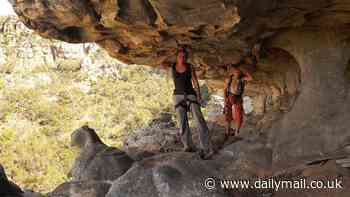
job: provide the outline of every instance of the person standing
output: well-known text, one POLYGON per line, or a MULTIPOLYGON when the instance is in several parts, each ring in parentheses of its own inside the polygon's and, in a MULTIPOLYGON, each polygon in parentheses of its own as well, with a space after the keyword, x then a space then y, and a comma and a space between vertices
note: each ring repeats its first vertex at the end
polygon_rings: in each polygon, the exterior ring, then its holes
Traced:
POLYGON ((170 64, 172 76, 174 83, 175 87, 173 95, 173 98, 176 112, 179 123, 181 140, 184 146, 183 151, 188 152, 195 152, 196 148, 192 140, 192 135, 190 130, 188 116, 188 112, 191 112, 198 128, 200 132, 199 134, 200 138, 200 155, 203 159, 208 158, 212 155, 213 152, 210 146, 209 134, 209 130, 206 122, 201 111, 201 103, 202 101, 198 79, 192 65, 187 63, 188 53, 184 47, 183 47, 178 50, 176 61, 177 62, 171 65, 170 64))
POLYGON ((244 92, 245 86, 247 82, 253 80, 252 76, 247 72, 243 73, 239 68, 233 67, 231 65, 229 77, 225 79, 225 86, 224 93, 225 97, 224 102, 225 100, 224 112, 227 125, 226 134, 225 132, 226 138, 239 134, 241 126, 243 122, 243 101, 242 97, 244 92), (234 120, 236 128, 233 131, 231 128, 231 124, 232 120, 234 120))

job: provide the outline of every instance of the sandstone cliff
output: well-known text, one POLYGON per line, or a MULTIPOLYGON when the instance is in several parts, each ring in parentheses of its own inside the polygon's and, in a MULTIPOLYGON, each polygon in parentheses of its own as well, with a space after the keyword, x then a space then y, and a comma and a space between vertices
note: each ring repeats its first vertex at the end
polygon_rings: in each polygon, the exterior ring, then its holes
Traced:
MULTIPOLYGON (((349 46, 350 3, 345 0, 327 0, 285 1, 219 0, 180 1, 176 0, 158 1, 139 0, 83 1, 25 1, 11 0, 16 12, 25 25, 33 29, 42 36, 75 43, 80 42, 95 42, 104 48, 114 57, 125 62, 155 66, 164 60, 170 60, 179 45, 186 44, 192 49, 191 61, 197 66, 201 77, 215 80, 222 79, 225 74, 225 67, 217 66, 227 63, 236 63, 248 54, 254 45, 260 42, 267 51, 272 48, 286 53, 296 68, 293 75, 282 69, 284 62, 276 62, 280 53, 267 53, 273 57, 269 64, 273 66, 265 77, 257 77, 256 86, 269 84, 273 75, 277 73, 288 73, 279 80, 285 82, 292 76, 289 83, 267 93, 272 98, 274 94, 280 95, 289 89, 292 96, 299 95, 296 103, 292 102, 293 109, 274 127, 269 145, 276 150, 273 157, 276 162, 284 159, 280 154, 294 157, 316 155, 321 155, 336 149, 350 136, 347 123, 349 107, 349 84, 344 73, 350 57, 349 46)), ((255 69, 257 73, 266 69, 263 63, 255 69)))

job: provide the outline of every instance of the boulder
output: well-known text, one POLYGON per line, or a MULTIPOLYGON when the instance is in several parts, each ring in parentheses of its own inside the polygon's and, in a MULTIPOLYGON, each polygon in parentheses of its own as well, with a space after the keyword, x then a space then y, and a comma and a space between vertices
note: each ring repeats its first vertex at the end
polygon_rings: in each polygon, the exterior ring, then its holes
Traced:
POLYGON ((274 197, 292 197, 296 196, 305 197, 312 197, 316 196, 321 197, 326 197, 330 196, 335 197, 347 197, 349 194, 350 176, 349 171, 339 168, 336 164, 334 160, 330 160, 325 162, 314 165, 309 166, 299 172, 295 173, 293 177, 287 179, 291 181, 296 181, 305 180, 306 186, 311 186, 311 181, 317 181, 320 188, 313 189, 309 188, 297 188, 293 189, 287 188, 281 189, 273 194, 274 197))
POLYGON ((24 194, 21 196, 26 197, 45 197, 43 195, 37 192, 31 191, 33 190, 28 190, 24 189, 24 194))
POLYGON ((205 180, 208 178, 218 178, 218 164, 200 160, 199 157, 189 153, 168 153, 145 159, 135 165, 125 174, 117 180, 113 182, 112 186, 106 197, 123 197, 125 196, 140 197, 148 196, 157 197, 225 197, 230 195, 219 189, 215 190, 207 190, 204 185, 205 180))
POLYGON ((149 125, 143 128, 138 129, 132 133, 126 136, 124 140, 124 148, 127 152, 135 157, 145 156, 149 156, 154 153, 165 152, 177 151, 181 150, 182 146, 179 136, 179 130, 176 126, 176 124, 173 119, 172 114, 168 113, 161 113, 160 116, 152 120, 149 125))
POLYGON ((140 161, 146 158, 151 157, 155 155, 156 155, 156 153, 147 151, 148 150, 142 150, 138 148, 129 148, 125 150, 128 155, 135 161, 140 161))
POLYGON ((137 130, 133 133, 127 136, 124 141, 124 148, 126 151, 134 149, 143 150, 150 152, 159 152, 164 151, 169 148, 177 145, 181 147, 181 145, 178 138, 178 134, 179 130, 173 124, 169 126, 171 127, 161 125, 164 123, 152 124, 145 128, 141 128, 137 130))
POLYGON ((192 61, 202 65, 200 69, 205 70, 205 66, 209 65, 218 69, 210 69, 205 72, 209 76, 220 76, 224 68, 220 68, 220 64, 240 62, 241 57, 249 53, 254 43, 262 40, 288 28, 316 27, 328 27, 343 26, 350 22, 350 16, 347 12, 350 8, 348 0, 320 0, 294 1, 282 1, 262 0, 258 2, 251 0, 244 1, 234 0, 217 1, 213 0, 173 0, 161 1, 139 0, 98 1, 88 2, 57 1, 48 3, 43 0, 32 2, 26 2, 19 0, 11 0, 15 11, 26 25, 43 36, 62 40, 68 42, 96 42, 107 50, 113 56, 128 63, 132 63, 155 66, 175 53, 178 46, 184 44, 190 46, 196 54, 191 57, 192 61))
MULTIPOLYGON (((151 156, 158 153, 182 151, 183 145, 179 136, 179 129, 176 124, 172 119, 171 115, 167 115, 167 116, 154 119, 147 127, 136 130, 133 134, 127 135, 124 141, 124 149, 130 156, 136 160, 151 156)), ((208 125, 210 132, 210 136, 212 144, 215 150, 220 149, 224 144, 225 132, 225 128, 215 122, 208 121, 208 125)), ((191 129, 193 141, 196 146, 199 147, 199 132, 198 128, 192 127, 191 129)))
POLYGON ((266 146, 266 141, 262 140, 263 136, 259 136, 254 139, 240 139, 232 144, 227 146, 223 148, 215 158, 218 162, 219 160, 224 166, 221 170, 221 174, 225 174, 227 178, 234 178, 249 179, 255 177, 263 177, 271 175, 272 159, 272 150, 266 146))
POLYGON ((116 148, 105 145, 98 136, 95 131, 87 126, 83 126, 72 133, 72 145, 76 145, 81 148, 81 152, 76 159, 72 168, 70 174, 75 181, 87 180, 114 180, 122 175, 130 168, 134 161, 124 152, 116 148))
POLYGON ((105 197, 106 193, 107 193, 111 186, 111 183, 98 181, 88 181, 84 182, 70 182, 64 183, 57 187, 54 191, 49 193, 47 196, 50 197, 105 197))

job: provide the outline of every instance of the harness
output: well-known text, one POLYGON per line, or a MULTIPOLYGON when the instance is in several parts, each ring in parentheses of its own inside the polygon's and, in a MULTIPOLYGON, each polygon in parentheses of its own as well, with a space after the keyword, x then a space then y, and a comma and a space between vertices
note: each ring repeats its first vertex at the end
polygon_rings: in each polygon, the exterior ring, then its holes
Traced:
MULTIPOLYGON (((187 113, 191 111, 191 106, 192 104, 196 104, 201 105, 197 102, 199 101, 189 99, 187 96, 187 94, 184 94, 184 99, 180 101, 180 102, 175 105, 175 110, 180 107, 184 108, 186 110, 186 114, 187 113)), ((181 139, 182 133, 177 133, 177 141, 180 142, 181 142, 181 139)), ((188 116, 185 116, 185 121, 188 122, 188 116)))
MULTIPOLYGON (((192 100, 188 98, 186 93, 182 94, 184 95, 184 99, 180 101, 180 102, 175 105, 175 109, 177 109, 179 107, 183 107, 188 113, 190 110, 191 103, 192 104, 196 104, 200 105, 197 100, 192 100)), ((174 80, 176 78, 175 74, 176 76, 176 71, 175 62, 172 66, 172 76, 174 80)), ((188 72, 192 72, 192 67, 190 67, 190 71, 188 72)), ((184 71, 187 72, 189 71, 184 71)))
POLYGON ((183 107, 188 113, 190 110, 191 104, 196 104, 201 105, 197 102, 199 101, 189 99, 185 93, 184 95, 184 99, 175 105, 175 109, 177 109, 179 107, 183 107))

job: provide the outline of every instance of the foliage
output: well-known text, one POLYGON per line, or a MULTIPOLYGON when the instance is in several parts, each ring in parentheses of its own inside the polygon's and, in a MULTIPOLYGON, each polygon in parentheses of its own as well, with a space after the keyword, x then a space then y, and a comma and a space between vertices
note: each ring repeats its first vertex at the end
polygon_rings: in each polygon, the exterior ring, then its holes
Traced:
POLYGON ((56 60, 56 65, 50 65, 37 62, 35 58, 20 65, 36 65, 28 69, 18 65, 15 61, 19 61, 22 59, 11 56, 17 45, 29 40, 38 46, 54 43, 27 32, 16 32, 16 41, 14 46, 9 46, 6 34, 0 33, 1 46, 7 55, 6 64, 1 65, 0 74, 0 163, 4 165, 10 178, 22 187, 41 192, 51 191, 61 183, 67 180, 66 175, 70 168, 77 152, 69 146, 71 132, 85 124, 94 127, 105 143, 114 146, 121 146, 124 135, 138 128, 143 127, 159 113, 171 105, 171 83, 162 73, 153 69, 135 65, 119 66, 118 62, 107 56, 105 52, 99 49, 91 55, 94 60, 98 58, 106 64, 113 66, 117 64, 118 79, 107 76, 98 76, 98 80, 90 80, 89 74, 80 69, 79 60, 73 59, 56 60))
MULTIPOLYGON (((16 82, 10 87, 6 87, 4 80, 0 84, 0 94, 2 98, 0 102, 0 125, 1 129, 0 136, 0 162, 10 170, 9 174, 15 181, 23 186, 40 191, 49 191, 66 179, 66 175, 75 156, 69 146, 70 133, 75 129, 85 124, 94 127, 107 144, 119 147, 125 134, 145 125, 164 108, 170 105, 171 99, 169 82, 163 77, 144 67, 132 66, 122 70, 122 76, 128 80, 113 80, 109 78, 101 78, 98 82, 90 84, 90 91, 86 94, 79 85, 86 83, 84 74, 79 72, 64 72, 56 70, 45 72, 53 81, 47 84, 42 83, 34 88, 28 87, 16 82)), ((35 70, 25 74, 26 77, 36 75, 35 70)), ((23 75, 23 73, 12 73, 12 78, 23 75)), ((2 79, 8 74, 2 73, 2 79)))

